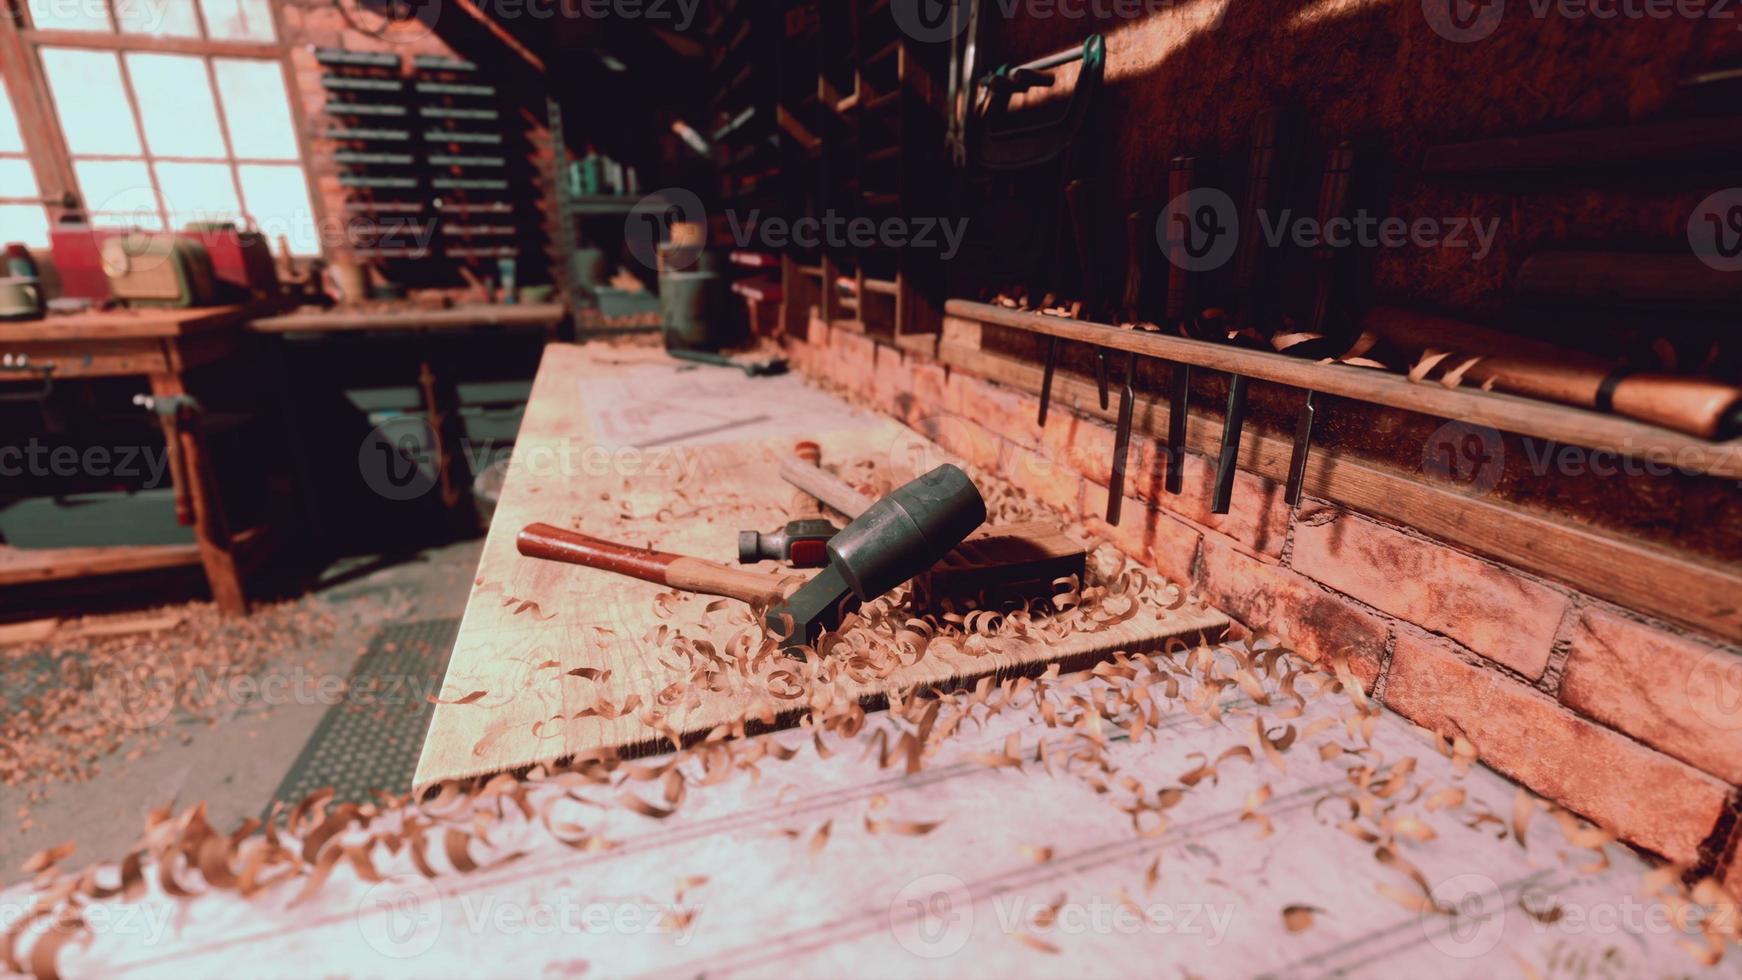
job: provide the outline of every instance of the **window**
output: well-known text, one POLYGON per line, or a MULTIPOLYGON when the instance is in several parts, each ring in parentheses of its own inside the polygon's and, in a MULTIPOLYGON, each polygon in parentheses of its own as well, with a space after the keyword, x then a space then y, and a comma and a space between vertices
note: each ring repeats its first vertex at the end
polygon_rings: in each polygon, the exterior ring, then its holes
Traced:
POLYGON ((29 246, 41 248, 48 246, 48 218, 40 199, 39 188, 26 153, 15 112, 4 82, 0 79, 0 245, 11 242, 21 242, 29 246))
POLYGON ((318 255, 320 248, 280 58, 269 56, 276 42, 270 0, 27 0, 33 28, 24 37, 34 42, 42 77, 59 123, 83 205, 94 224, 176 230, 196 221, 229 221, 255 225, 272 241, 283 235, 298 255, 318 255), (83 42, 79 34, 122 34, 119 51, 114 40, 83 42))

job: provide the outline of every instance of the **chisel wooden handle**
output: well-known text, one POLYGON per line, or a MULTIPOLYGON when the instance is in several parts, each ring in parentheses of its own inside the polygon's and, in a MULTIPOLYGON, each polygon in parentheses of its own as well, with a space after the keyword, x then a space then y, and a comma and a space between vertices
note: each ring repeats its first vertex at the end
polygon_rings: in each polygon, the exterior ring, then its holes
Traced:
POLYGON ((630 546, 536 522, 521 529, 516 547, 523 556, 601 569, 686 591, 733 598, 753 604, 771 605, 783 601, 788 591, 804 582, 802 577, 770 575, 736 568, 698 558, 630 546))
POLYGON ((1413 356, 1429 349, 1454 352, 1443 364, 1449 367, 1471 355, 1482 358, 1463 375, 1469 384, 1491 386, 1495 390, 1605 411, 1708 439, 1726 439, 1734 436, 1742 411, 1742 388, 1709 378, 1626 372, 1618 359, 1604 358, 1526 338, 1515 337, 1478 325, 1411 311, 1379 307, 1364 317, 1363 326, 1413 356))

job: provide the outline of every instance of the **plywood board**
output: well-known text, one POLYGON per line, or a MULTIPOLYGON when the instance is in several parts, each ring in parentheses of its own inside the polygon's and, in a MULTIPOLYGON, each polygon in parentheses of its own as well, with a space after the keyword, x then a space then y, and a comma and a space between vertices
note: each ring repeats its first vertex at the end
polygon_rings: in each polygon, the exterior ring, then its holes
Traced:
MULTIPOLYGON (((527 523, 543 521, 598 536, 724 562, 734 561, 736 533, 749 527, 767 531, 786 521, 794 490, 777 477, 778 461, 800 437, 821 442, 825 461, 882 455, 912 473, 949 457, 895 421, 851 408, 792 377, 751 379, 734 370, 687 366, 656 351, 551 346, 538 376, 444 683, 442 699, 469 703, 437 705, 416 777, 417 786, 526 767, 603 747, 631 750, 654 748, 663 736, 622 707, 633 698, 646 707, 689 675, 670 655, 673 633, 723 649, 742 628, 745 607, 729 600, 683 595, 661 600, 666 588, 597 570, 522 558, 513 537, 527 523)), ((1048 661, 1084 662, 1111 650, 1151 648, 1172 637, 1195 638, 1225 629, 1228 619, 1217 611, 1182 605, 1174 609, 1146 608, 1118 626, 1046 647, 1032 641, 1000 640, 981 656, 938 654, 874 683, 841 682, 836 693, 876 703, 884 692, 1043 669, 1048 661)), ((666 720, 677 732, 691 736, 764 709, 795 711, 748 677, 742 685, 670 706, 666 720)))

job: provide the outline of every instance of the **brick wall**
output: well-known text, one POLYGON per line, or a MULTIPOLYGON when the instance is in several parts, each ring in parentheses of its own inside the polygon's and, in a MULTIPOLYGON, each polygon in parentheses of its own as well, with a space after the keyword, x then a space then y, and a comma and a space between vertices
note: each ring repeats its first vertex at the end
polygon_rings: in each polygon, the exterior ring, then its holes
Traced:
POLYGON ((1342 652, 1379 702, 1428 730, 1464 733, 1492 768, 1618 833, 1623 840, 1674 861, 1722 874, 1732 892, 1742 896, 1742 833, 1736 830, 1742 772, 1742 651, 1649 621, 1629 611, 1416 533, 1310 498, 1291 514, 1276 483, 1240 472, 1230 514, 1209 513, 1214 461, 1187 453, 1184 494, 1163 492, 1163 446, 1134 431, 1123 520, 1117 528, 1103 524, 1113 441, 1110 427, 1055 406, 1044 429, 1036 425, 1037 398, 812 318, 806 340, 790 342, 792 359, 801 372, 862 396, 974 464, 1000 472, 1034 497, 1095 527, 1128 554, 1189 587, 1251 629, 1272 631, 1315 662, 1342 652))

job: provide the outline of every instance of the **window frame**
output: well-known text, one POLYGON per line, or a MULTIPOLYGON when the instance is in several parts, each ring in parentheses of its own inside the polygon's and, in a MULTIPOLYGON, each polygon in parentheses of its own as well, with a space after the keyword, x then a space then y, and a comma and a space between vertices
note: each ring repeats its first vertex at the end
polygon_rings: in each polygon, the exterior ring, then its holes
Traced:
MULTIPOLYGON (((60 48, 113 53, 118 60, 125 97, 142 146, 139 156, 81 154, 80 160, 128 159, 142 161, 149 170, 159 218, 170 229, 172 217, 156 175, 156 162, 220 163, 227 168, 238 203, 247 214, 239 168, 250 164, 295 165, 301 170, 317 234, 324 222, 324 206, 308 162, 311 158, 306 122, 308 116, 295 78, 280 0, 267 0, 275 41, 211 40, 203 7, 197 0, 190 0, 201 37, 159 37, 121 32, 113 0, 101 0, 110 25, 106 32, 34 27, 30 21, 28 0, 0 0, 0 69, 12 97, 25 147, 36 177, 42 202, 52 230, 66 212, 83 212, 97 202, 84 201, 74 170, 74 158, 62 131, 41 59, 43 48, 60 48), (225 156, 221 160, 154 154, 147 139, 138 100, 124 56, 129 53, 167 54, 199 57, 216 107, 225 156), (295 160, 243 158, 236 155, 217 78, 216 58, 264 61, 278 65, 290 113, 296 153, 295 160)), ((8 198, 7 203, 27 203, 8 198)))

